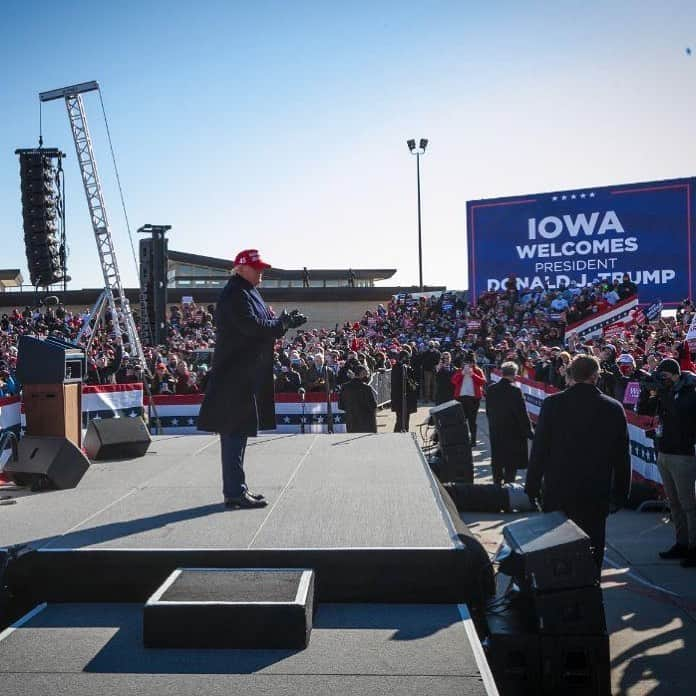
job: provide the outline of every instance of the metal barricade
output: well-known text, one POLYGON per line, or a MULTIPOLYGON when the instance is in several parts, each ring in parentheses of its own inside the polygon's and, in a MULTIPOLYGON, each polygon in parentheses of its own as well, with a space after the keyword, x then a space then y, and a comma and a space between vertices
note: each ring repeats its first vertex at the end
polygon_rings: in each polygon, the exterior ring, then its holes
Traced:
POLYGON ((378 407, 381 407, 391 402, 391 378, 392 372, 390 368, 389 370, 378 370, 373 373, 369 383, 375 393, 378 407))

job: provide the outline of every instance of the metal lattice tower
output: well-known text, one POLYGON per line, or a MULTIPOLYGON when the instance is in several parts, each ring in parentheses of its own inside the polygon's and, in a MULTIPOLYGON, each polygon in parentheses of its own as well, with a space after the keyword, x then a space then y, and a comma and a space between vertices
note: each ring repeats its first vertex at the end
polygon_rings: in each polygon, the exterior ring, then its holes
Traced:
POLYGON ((62 98, 65 100, 80 169, 103 274, 106 296, 115 326, 122 329, 116 339, 121 341, 121 333, 127 333, 132 351, 139 360, 143 370, 148 370, 140 340, 130 306, 122 285, 95 158, 83 103, 80 93, 99 90, 99 84, 93 81, 39 94, 41 102, 62 98))

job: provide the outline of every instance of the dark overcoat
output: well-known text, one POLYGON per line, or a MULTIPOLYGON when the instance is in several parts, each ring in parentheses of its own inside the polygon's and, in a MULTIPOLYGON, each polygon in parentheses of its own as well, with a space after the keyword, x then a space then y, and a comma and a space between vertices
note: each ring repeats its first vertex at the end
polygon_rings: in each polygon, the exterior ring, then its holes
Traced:
POLYGON ((631 468, 627 422, 623 406, 591 384, 579 383, 564 391, 544 399, 537 424, 527 474, 526 490, 531 497, 537 497, 543 486, 543 503, 545 511, 563 510, 570 517, 577 515, 598 519, 607 516, 611 503, 622 505, 628 496, 630 486, 631 468))
POLYGON ((435 374, 435 403, 438 405, 450 400, 454 399, 454 387, 451 380, 455 370, 452 366, 446 367, 442 366, 435 374))
POLYGON ((408 414, 417 412, 418 388, 418 384, 416 380, 414 371, 409 364, 398 363, 392 368, 391 375, 391 411, 398 412, 402 411, 403 386, 402 382, 403 378, 403 371, 406 370, 406 402, 408 414))
POLYGON ((348 432, 377 432, 377 423, 376 416, 377 404, 375 394, 369 385, 358 379, 352 379, 343 385, 339 397, 339 408, 345 411, 345 420, 348 432))
POLYGON ((275 414, 273 372, 273 349, 275 340, 284 334, 283 321, 272 316, 257 289, 240 276, 234 275, 222 291, 216 309, 216 345, 204 400, 198 417, 198 429, 225 434, 236 433, 256 436, 258 430, 276 429, 275 414))
POLYGON ((485 403, 489 427, 492 467, 502 470, 510 468, 519 469, 527 467, 528 457, 528 440, 532 435, 531 423, 526 409, 523 395, 519 387, 504 378, 487 387, 485 403))

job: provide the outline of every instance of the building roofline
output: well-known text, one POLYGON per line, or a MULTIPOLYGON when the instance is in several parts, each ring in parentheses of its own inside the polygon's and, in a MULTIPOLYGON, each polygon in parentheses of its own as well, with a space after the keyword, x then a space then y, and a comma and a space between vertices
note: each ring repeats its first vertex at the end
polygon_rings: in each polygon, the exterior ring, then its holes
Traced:
MULTIPOLYGON (((229 274, 232 269, 232 260, 224 259, 171 250, 167 253, 169 260, 181 263, 220 269, 229 274)), ((396 269, 352 269, 357 280, 385 280, 390 278, 396 273, 396 269)), ((286 269, 275 267, 267 270, 263 275, 269 280, 302 280, 303 269, 286 269)), ((347 279, 348 269, 322 269, 308 268, 311 278, 317 280, 326 280, 347 279)))

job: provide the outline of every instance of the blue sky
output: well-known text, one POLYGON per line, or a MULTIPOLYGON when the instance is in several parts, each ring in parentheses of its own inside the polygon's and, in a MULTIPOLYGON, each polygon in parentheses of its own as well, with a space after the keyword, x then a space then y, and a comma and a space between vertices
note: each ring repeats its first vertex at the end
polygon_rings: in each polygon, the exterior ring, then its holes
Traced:
MULTIPOLYGON (((37 144, 39 115, 38 92, 89 80, 100 81, 133 230, 145 223, 171 224, 170 249, 231 258, 241 248, 256 247, 278 267, 396 267, 395 283, 410 284, 418 281, 415 162, 404 142, 411 137, 431 140, 422 164, 424 282, 466 288, 466 200, 694 175, 696 156, 696 56, 686 56, 685 47, 696 47, 696 5, 688 2, 407 2, 149 2, 89 3, 80 1, 3 0, 0 28, 0 91, 3 107, 0 135, 0 233, 4 242, 0 268, 20 267, 28 279, 22 238, 18 164, 13 149, 37 144)), ((44 144, 67 151, 68 238, 72 287, 99 287, 102 279, 64 105, 58 101, 43 105, 44 144)), ((87 94, 85 102, 122 275, 128 286, 137 282, 97 95, 87 94)))

